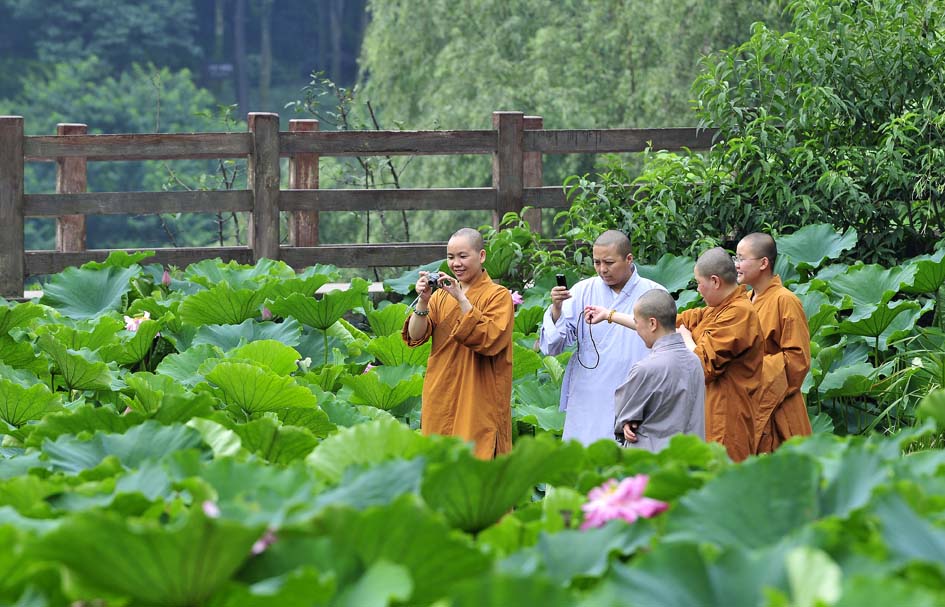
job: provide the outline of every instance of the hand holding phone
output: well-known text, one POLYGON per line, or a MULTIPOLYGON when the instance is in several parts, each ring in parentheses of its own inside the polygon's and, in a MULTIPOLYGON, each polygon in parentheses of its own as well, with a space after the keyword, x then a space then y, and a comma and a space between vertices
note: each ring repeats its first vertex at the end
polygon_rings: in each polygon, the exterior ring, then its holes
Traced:
POLYGON ((567 287, 567 283, 566 278, 564 274, 556 274, 556 282, 557 286, 562 287, 567 287))

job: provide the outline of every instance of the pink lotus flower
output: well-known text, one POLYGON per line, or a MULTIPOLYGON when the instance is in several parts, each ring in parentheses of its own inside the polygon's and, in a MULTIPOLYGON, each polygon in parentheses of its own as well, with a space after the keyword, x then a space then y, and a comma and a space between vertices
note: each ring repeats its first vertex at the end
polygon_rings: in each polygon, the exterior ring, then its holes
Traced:
POLYGON ((201 505, 204 513, 208 518, 214 519, 219 518, 221 513, 218 506, 215 502, 208 500, 204 500, 201 505))
POLYGON ((150 314, 148 311, 144 311, 141 315, 133 317, 124 316, 125 328, 127 331, 136 332, 143 322, 150 319, 150 314))
POLYGON ((524 300, 522 295, 516 291, 511 291, 511 296, 513 304, 517 306, 522 304, 524 300))
POLYGON ((261 318, 263 321, 267 321, 272 319, 272 312, 265 306, 263 306, 261 310, 261 318))
POLYGON ((165 269, 162 274, 161 283, 163 287, 169 287, 171 283, 171 277, 169 271, 165 269))
POLYGON ((581 506, 586 518, 580 529, 599 527, 614 519, 622 519, 631 524, 639 518, 650 518, 665 511, 668 507, 667 503, 642 496, 649 479, 647 475, 640 474, 632 477, 625 478, 618 483, 615 479, 610 479, 600 486, 591 490, 588 495, 590 501, 581 506))
POLYGON ((265 533, 254 543, 251 549, 251 554, 256 555, 260 554, 264 551, 278 539, 272 529, 267 529, 265 533))
POLYGON ((364 369, 362 374, 367 373, 372 369, 376 367, 377 366, 371 363, 368 363, 364 369))

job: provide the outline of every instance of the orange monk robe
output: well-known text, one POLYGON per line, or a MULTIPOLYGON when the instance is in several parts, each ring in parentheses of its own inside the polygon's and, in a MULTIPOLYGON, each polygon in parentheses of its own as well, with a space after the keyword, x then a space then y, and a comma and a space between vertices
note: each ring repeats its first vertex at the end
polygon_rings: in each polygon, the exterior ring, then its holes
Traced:
POLYGON ((511 451, 512 336, 514 324, 514 308, 509 290, 493 282, 484 270, 481 277, 468 287, 466 295, 473 307, 468 313, 462 314, 458 302, 443 290, 435 291, 430 300, 427 330, 420 340, 411 340, 407 329, 409 316, 402 332, 403 339, 411 348, 424 344, 432 335, 432 344, 422 394, 421 429, 424 434, 455 435, 474 443, 474 454, 483 460, 511 451))
POLYGON ((783 286, 779 276, 775 275, 772 281, 764 291, 756 295, 752 301, 761 324, 764 344, 764 358, 762 388, 759 411, 755 421, 756 453, 770 453, 783 442, 796 435, 810 435, 812 430, 801 388, 811 364, 809 326, 801 301, 791 291, 783 286))
POLYGON ((705 419, 706 440, 722 443, 733 461, 742 461, 755 452, 754 425, 760 395, 763 358, 763 347, 760 323, 744 288, 740 286, 717 306, 683 311, 677 318, 677 325, 684 325, 691 330, 696 347, 694 351, 701 362, 706 382, 705 419))

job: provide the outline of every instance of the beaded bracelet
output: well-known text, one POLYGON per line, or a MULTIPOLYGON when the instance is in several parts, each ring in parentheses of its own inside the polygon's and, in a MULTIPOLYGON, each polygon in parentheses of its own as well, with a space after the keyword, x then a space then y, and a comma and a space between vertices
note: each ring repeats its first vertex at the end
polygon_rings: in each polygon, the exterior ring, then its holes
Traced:
POLYGON ((607 318, 608 323, 612 323, 614 314, 617 311, 614 309, 612 309, 609 314, 607 318))
POLYGON ((429 310, 423 311, 421 311, 414 309, 413 314, 420 317, 424 317, 429 315, 429 310))

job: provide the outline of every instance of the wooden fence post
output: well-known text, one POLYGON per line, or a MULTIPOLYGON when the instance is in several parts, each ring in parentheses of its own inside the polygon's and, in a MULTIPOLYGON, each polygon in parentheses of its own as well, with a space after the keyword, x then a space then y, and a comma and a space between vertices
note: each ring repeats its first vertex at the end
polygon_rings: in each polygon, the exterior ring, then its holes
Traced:
MULTIPOLYGON (((87 160, 83 157, 65 157, 57 159, 57 181, 56 192, 63 194, 82 193, 87 191, 87 160)), ((77 252, 86 250, 86 221, 84 215, 65 215, 57 218, 56 244, 56 250, 62 252, 77 252)), ((58 123, 57 128, 57 136, 80 135, 87 135, 87 124, 58 123)))
POLYGON ((24 119, 19 116, 0 116, 0 296, 21 298, 24 294, 24 197, 24 119))
POLYGON ((253 211, 251 215, 249 234, 250 243, 256 263, 263 258, 275 260, 279 259, 279 220, 280 165, 279 142, 279 117, 277 113, 248 113, 248 128, 253 134, 252 149, 248 164, 248 186, 253 194, 253 211))
POLYGON ((521 112, 497 111, 492 114, 494 127, 497 131, 497 150, 493 157, 493 187, 496 191, 496 204, 493 220, 494 227, 498 227, 504 215, 509 212, 521 212, 523 205, 524 174, 523 141, 524 114, 521 112))
MULTIPOLYGON (((289 189, 319 189, 319 155, 310 153, 298 153, 289 158, 289 189)), ((319 211, 293 211, 289 217, 289 241, 292 246, 307 247, 317 246, 319 242, 319 211)), ((313 132, 319 130, 319 121, 314 119, 290 119, 289 132, 313 132)))
MULTIPOLYGON (((539 150, 531 152, 524 152, 523 169, 524 176, 523 181, 524 187, 531 188, 539 188, 543 186, 542 171, 542 154, 539 150)), ((540 235, 542 231, 542 210, 534 207, 525 212, 524 218, 528 223, 532 231, 540 235)), ((524 129, 531 130, 539 130, 543 128, 543 118, 539 116, 524 116, 524 129)))

